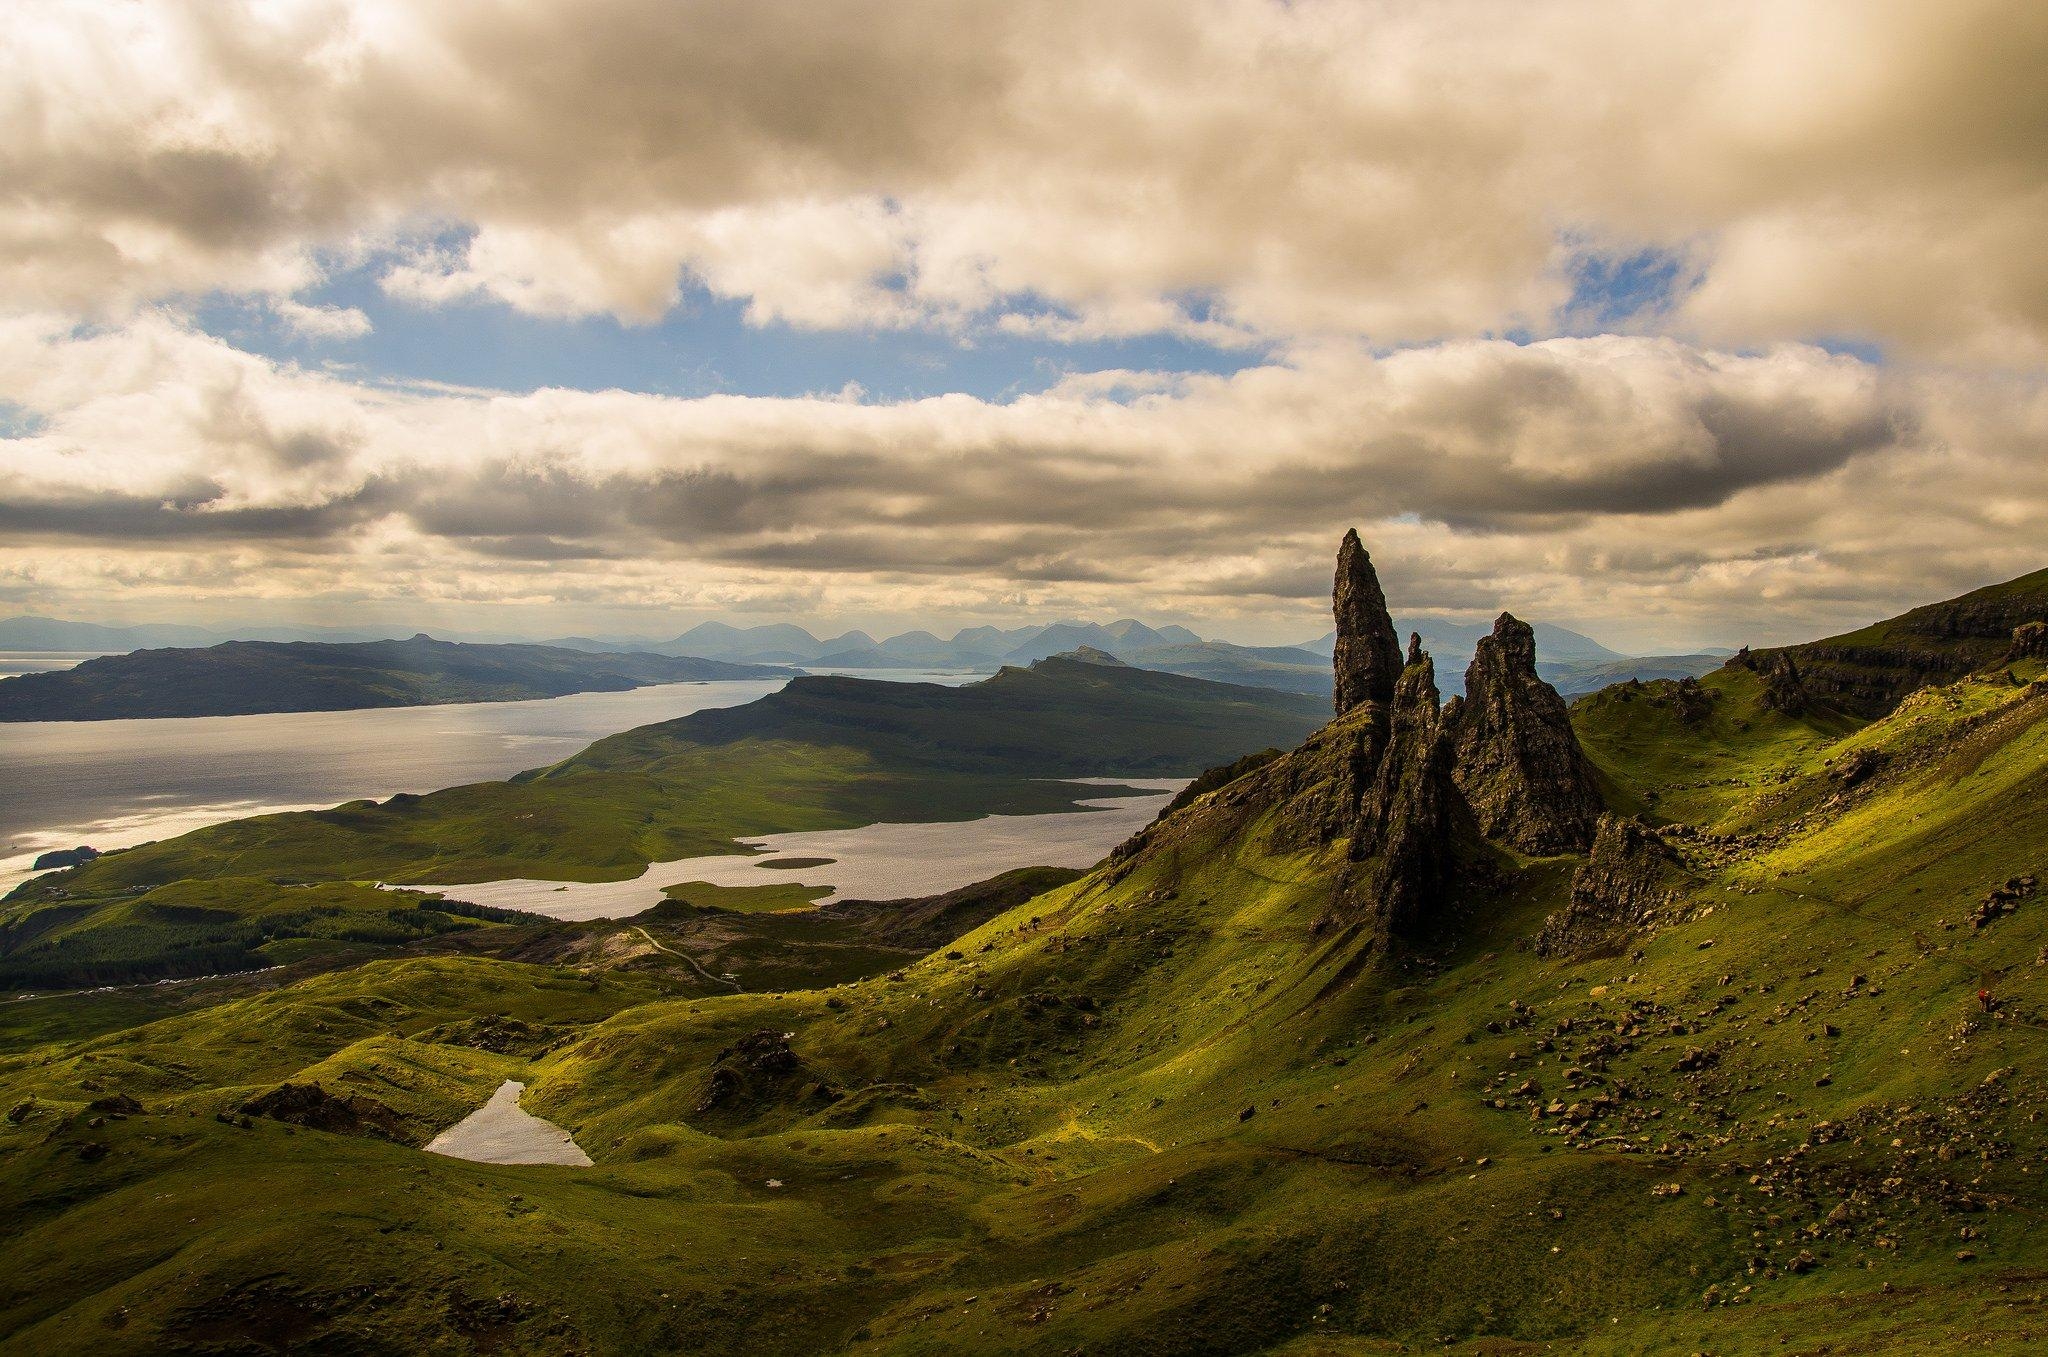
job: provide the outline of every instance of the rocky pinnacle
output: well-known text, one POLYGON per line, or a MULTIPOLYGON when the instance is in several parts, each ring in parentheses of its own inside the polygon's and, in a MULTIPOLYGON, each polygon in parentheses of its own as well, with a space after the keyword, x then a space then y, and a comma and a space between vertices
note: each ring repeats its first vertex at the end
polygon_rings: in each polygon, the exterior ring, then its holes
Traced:
POLYGON ((1466 676, 1466 694, 1457 721, 1455 777, 1483 835, 1527 853, 1541 855, 1588 848, 1602 805, 1591 768, 1577 742, 1564 701, 1536 672, 1534 632, 1527 624, 1504 612, 1489 636, 1481 639, 1466 676))
POLYGON ((1386 600, 1369 557, 1355 529, 1346 533, 1339 551, 1334 592, 1336 635, 1334 652, 1335 710, 1341 716, 1367 700, 1391 705, 1403 665, 1402 652, 1388 612, 1386 600))

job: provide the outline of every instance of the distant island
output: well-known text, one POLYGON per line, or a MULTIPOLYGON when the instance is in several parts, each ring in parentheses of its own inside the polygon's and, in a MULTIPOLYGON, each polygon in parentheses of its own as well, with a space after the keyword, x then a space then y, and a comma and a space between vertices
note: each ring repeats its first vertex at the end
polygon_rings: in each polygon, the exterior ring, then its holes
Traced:
POLYGON ((421 634, 405 640, 352 643, 232 641, 204 648, 155 649, 89 660, 71 669, 0 679, 0 721, 66 721, 324 711, 539 699, 584 692, 614 692, 663 683, 786 677, 793 671, 778 666, 642 653, 593 653, 543 645, 453 643, 421 634))

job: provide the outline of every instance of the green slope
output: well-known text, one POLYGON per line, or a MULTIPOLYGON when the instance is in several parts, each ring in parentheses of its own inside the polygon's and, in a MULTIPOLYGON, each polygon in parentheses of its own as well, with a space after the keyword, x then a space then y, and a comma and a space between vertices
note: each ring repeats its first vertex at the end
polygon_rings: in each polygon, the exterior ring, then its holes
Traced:
POLYGON ((630 879, 650 862, 736 851, 739 837, 898 820, 947 820, 1064 810, 1105 790, 1056 779, 1106 775, 1179 776, 1273 743, 1291 744, 1320 720, 1321 704, 1305 698, 1055 659, 962 688, 808 677, 750 705, 706 712, 610 737, 556 766, 511 781, 233 822, 102 857, 89 865, 25 882, 0 911, 0 984, 73 986, 226 971, 341 949, 327 944, 398 945, 457 928, 444 911, 347 883, 461 882, 519 877, 574 880, 630 879))
MULTIPOLYGON (((150 1023, 98 996, 42 997, 44 1040, 16 1017, 0 1062, 0 1337, 23 1350, 988 1352, 2030 1352, 2043 1340, 2048 1198, 2048 895, 2048 678, 2033 659, 1915 692, 1875 719, 1825 699, 1785 712, 1752 669, 1606 689, 1575 704, 1572 720, 1613 804, 1660 823, 1683 869, 1652 927, 1596 959, 1546 958, 1530 946, 1581 862, 1486 850, 1420 938, 1377 953, 1331 918, 1356 863, 1302 828, 1332 768, 1320 750, 1251 757, 1198 783, 1161 822, 1079 880, 1021 878, 902 909, 778 914, 714 893, 627 925, 524 925, 418 936, 405 945, 501 954, 382 960, 248 994, 245 980, 150 1023), (458 1164, 415 1149, 510 1077, 595 1158, 589 1170, 458 1164), (311 1130, 262 1114, 281 1084, 309 1087, 337 1130, 311 1130), (708 961, 747 976, 739 994, 688 973, 708 961)), ((292 917, 274 873, 535 864, 602 874, 664 844, 715 840, 740 821, 885 813, 896 802, 958 808, 1027 777, 1183 769, 1200 737, 1235 753, 1295 741, 1269 727, 1312 714, 1164 675, 1055 661, 960 691, 807 681, 766 702, 628 733, 518 782, 222 828, 82 867, 15 910, 95 909, 128 930, 256 878, 276 895, 252 919, 292 917)))
POLYGON ((1286 852, 1289 803, 1260 804, 1223 781, 1091 875, 1015 906, 913 966, 835 988, 668 1000, 594 964, 576 973, 479 959, 384 963, 89 1041, 32 1049, 0 1063, 0 1192, 15 1227, 0 1244, 0 1330, 31 1351, 138 1351, 233 1340, 371 1350, 889 1352, 1514 1352, 2026 1351, 2040 1338, 2048 1132, 2039 1119, 2048 1017, 2048 908, 2032 897, 1979 928, 1967 916, 2011 876, 2048 870, 2048 685, 1998 675, 1926 692, 1880 722, 1774 716, 1732 677, 1709 715, 1687 726, 1644 696, 1580 704, 1579 725, 1615 786, 1671 820, 1698 885, 1627 957, 1545 960, 1521 946, 1563 896, 1572 860, 1501 861, 1436 942, 1371 968, 1321 925, 1344 846, 1286 852), (504 1077, 528 1081, 527 1105, 570 1129, 598 1165, 582 1171, 455 1164, 409 1149, 504 1077), (311 1133, 234 1110, 285 1080, 374 1100, 391 1111, 378 1134, 311 1133), (474 1014, 514 1013, 527 1033, 480 1050, 474 1014), (118 1088, 148 1109, 118 1121, 87 1106, 118 1088), (1988 1016, 1971 999, 1987 983, 2004 1005, 1988 1016))
POLYGON ((1788 655, 1797 664, 1805 689, 1830 704, 1866 716, 1881 715, 1907 694, 1928 684, 1949 682, 2005 659, 2015 630, 2023 624, 2048 619, 2048 568, 1917 609, 1845 634, 1762 653, 1788 655))

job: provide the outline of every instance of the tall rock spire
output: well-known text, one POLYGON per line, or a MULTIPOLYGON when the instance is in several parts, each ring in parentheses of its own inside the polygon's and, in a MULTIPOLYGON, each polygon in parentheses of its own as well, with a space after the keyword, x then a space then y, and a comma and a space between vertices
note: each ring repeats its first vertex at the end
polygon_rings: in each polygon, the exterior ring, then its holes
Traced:
POLYGON ((1346 533, 1338 555, 1334 593, 1336 636, 1334 652, 1335 710, 1341 716, 1367 700, 1391 705, 1403 666, 1402 655, 1383 592, 1366 550, 1354 528, 1346 533))
POLYGON ((1536 672, 1533 628, 1504 612, 1489 637, 1481 638, 1466 676, 1466 697, 1457 714, 1454 777, 1484 836, 1537 855, 1587 849, 1603 806, 1591 767, 1577 742, 1564 701, 1536 672))

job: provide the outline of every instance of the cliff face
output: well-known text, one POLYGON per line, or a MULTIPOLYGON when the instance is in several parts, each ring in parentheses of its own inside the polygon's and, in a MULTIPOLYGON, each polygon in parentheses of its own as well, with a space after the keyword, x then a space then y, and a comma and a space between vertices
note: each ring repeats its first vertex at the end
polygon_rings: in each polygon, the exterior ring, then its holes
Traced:
POLYGON ((2035 621, 2022 624, 2014 630, 2007 658, 2016 661, 2030 659, 2048 659, 2048 622, 2035 621))
POLYGON ((1728 664, 1752 669, 1777 686, 1766 696, 1771 702, 1816 700, 1860 716, 1875 717, 1887 713, 1907 695, 1923 687, 1948 683, 2005 658, 2012 650, 2016 630, 2048 619, 2048 571, 2040 571, 1952 599, 1924 606, 1860 630, 1812 642, 1772 650, 1741 653, 1728 664), (1787 673, 1797 682, 1797 696, 1784 686, 1787 673))
POLYGON ((1455 787, 1451 778, 1452 748, 1437 689, 1431 657, 1420 650, 1419 638, 1411 638, 1409 656, 1394 693, 1391 738, 1350 835, 1350 855, 1355 859, 1372 857, 1363 892, 1375 909, 1379 927, 1387 933, 1404 933, 1420 922, 1443 891, 1452 867, 1455 787))
POLYGON ((1482 639, 1466 676, 1466 697, 1456 713, 1454 778, 1484 836, 1535 856, 1583 849, 1590 845, 1596 820, 1603 809, 1590 766, 1578 744, 1563 700, 1536 672, 1534 633, 1528 625, 1504 612, 1490 636, 1482 639))

